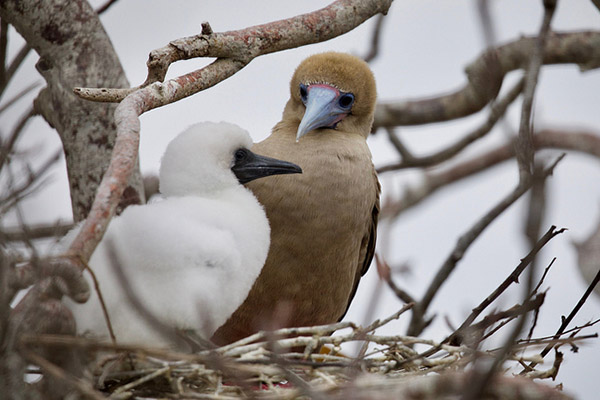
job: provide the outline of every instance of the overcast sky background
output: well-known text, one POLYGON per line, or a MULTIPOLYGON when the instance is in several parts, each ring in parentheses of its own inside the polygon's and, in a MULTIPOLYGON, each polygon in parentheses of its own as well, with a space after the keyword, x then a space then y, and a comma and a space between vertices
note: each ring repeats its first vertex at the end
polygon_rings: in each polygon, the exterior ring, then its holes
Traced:
MULTIPOLYGON (((380 100, 408 99, 441 94, 456 89, 465 83, 464 68, 485 49, 474 0, 436 1, 395 1, 385 22, 380 55, 371 65, 377 80, 380 100)), ((143 115, 140 157, 142 173, 155 173, 167 142, 192 123, 205 120, 234 122, 250 131, 255 141, 264 139, 278 120, 289 95, 288 82, 297 64, 311 53, 333 50, 362 55, 368 50, 373 20, 344 36, 324 43, 260 57, 230 79, 205 92, 143 115)), ((380 231, 379 250, 393 266, 408 261, 412 274, 394 276, 396 283, 419 298, 461 234, 511 190, 518 180, 516 162, 511 162, 442 190, 380 231)), ((101 17, 132 86, 145 80, 147 54, 174 39, 199 33, 201 21, 209 21, 214 31, 234 30, 310 12, 327 5, 330 1, 253 1, 216 0, 197 2, 179 0, 162 1, 120 0, 101 17)), ((554 256, 558 258, 544 286, 550 287, 534 336, 552 335, 560 324, 560 315, 567 315, 587 287, 577 270, 571 241, 588 237, 600 219, 600 169, 596 158, 570 153, 549 180, 549 211, 542 228, 543 232, 553 224, 570 230, 554 239, 539 257, 540 266, 546 266, 554 256)), ((490 293, 529 251, 521 231, 527 203, 524 198, 492 224, 474 244, 429 309, 439 316, 423 337, 440 340, 450 332, 442 317, 446 316, 458 326, 475 306, 490 293)), ((543 67, 536 99, 535 122, 537 128, 582 128, 600 130, 600 71, 581 72, 573 65, 543 67)), ((490 2, 499 43, 517 39, 520 35, 537 33, 542 20, 542 0, 506 0, 490 2)), ((600 343, 596 340, 582 346, 578 354, 567 352, 556 383, 562 382, 566 391, 585 399, 596 398, 600 343)), ((29 222, 52 222, 72 218, 64 160, 51 173, 52 183, 25 204, 25 216, 29 222)), ((429 154, 478 126, 486 116, 486 112, 459 121, 402 128, 401 136, 416 154, 429 154)), ((600 14, 589 0, 562 0, 551 26, 556 30, 600 29, 600 14)), ((35 147, 44 155, 61 147, 57 134, 39 117, 30 124, 18 147, 22 149, 35 147)), ((346 319, 365 323, 365 307, 377 287, 377 273, 373 267, 364 279, 346 319)), ((382 174, 383 199, 399 194, 406 185, 418 185, 421 175, 416 171, 382 174)), ((30 54, 6 93, 5 100, 34 80, 42 81, 34 68, 37 54, 30 54)), ((381 132, 368 140, 378 167, 398 158, 381 132)), ((5 136, 32 99, 33 94, 22 99, 0 118, 1 133, 5 136)), ((379 292, 381 305, 370 319, 388 316, 402 305, 387 288, 379 292)), ((600 297, 590 298, 573 323, 578 325, 600 317, 600 297)), ((503 141, 507 132, 495 130, 490 137, 466 150, 461 160, 503 141)), ((172 65, 168 77, 174 77, 206 65, 209 60, 191 60, 172 65)), ((404 333, 409 315, 387 326, 380 333, 404 333)), ((497 308, 513 306, 521 292, 514 288, 497 303, 497 308)), ((518 102, 508 110, 508 125, 517 131, 520 108, 518 102)), ((13 34, 9 44, 10 55, 14 55, 23 42, 13 34)), ((520 76, 520 71, 510 74, 504 91, 520 76)), ((553 360, 550 354, 544 367, 549 369, 553 360)), ((10 225, 15 220, 7 217, 2 225, 10 225)), ((551 158, 559 152, 543 152, 551 158)), ((97 7, 105 0, 91 2, 97 7)))

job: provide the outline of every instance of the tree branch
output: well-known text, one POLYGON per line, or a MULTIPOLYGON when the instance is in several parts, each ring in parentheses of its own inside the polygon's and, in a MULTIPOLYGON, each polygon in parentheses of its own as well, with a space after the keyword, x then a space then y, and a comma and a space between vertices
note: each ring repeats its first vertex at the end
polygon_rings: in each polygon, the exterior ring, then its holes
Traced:
MULTIPOLYGON (((393 0, 371 0, 367 1, 351 0, 338 0, 320 10, 287 19, 247 28, 242 30, 217 33, 207 30, 198 35, 172 41, 166 46, 152 51, 147 62, 148 74, 145 82, 137 88, 125 89, 111 89, 75 88, 74 93, 85 99, 95 101, 118 102, 134 91, 157 82, 163 82, 170 65, 177 61, 201 57, 212 57, 226 59, 238 65, 238 70, 258 56, 328 40, 348 32, 378 13, 386 13, 393 0)), ((186 97, 213 85, 219 81, 197 84, 193 76, 188 74, 176 79, 182 87, 169 87, 179 94, 164 93, 174 101, 186 97)), ((191 74, 198 74, 198 70, 191 74)))
POLYGON ((534 151, 532 142, 531 119, 531 115, 534 95, 538 80, 538 78, 544 55, 544 50, 550 29, 550 25, 556 6, 556 0, 544 0, 544 6, 545 10, 544 15, 543 22, 535 42, 527 70, 524 91, 520 123, 518 136, 516 142, 516 156, 521 180, 531 179, 533 174, 534 162, 534 151))
MULTIPOLYGON (((387 202, 381 209, 380 218, 395 218, 403 212, 421 202, 439 189, 473 175, 484 171, 498 164, 514 157, 514 146, 511 142, 443 171, 426 175, 423 184, 418 187, 406 189, 403 197, 397 200, 387 202)), ((538 132, 533 138, 533 144, 536 150, 547 148, 576 151, 600 158, 600 135, 592 132, 580 131, 562 131, 546 129, 538 132)), ((385 166, 378 169, 379 173, 393 170, 393 166, 385 166)))
POLYGON ((455 143, 442 150, 428 156, 416 157, 409 152, 400 141, 389 133, 392 128, 387 128, 390 139, 402 157, 402 162, 381 168, 378 172, 385 172, 391 169, 399 169, 430 166, 440 163, 449 159, 457 154, 469 145, 489 133, 496 124, 505 113, 510 104, 514 102, 523 89, 524 81, 520 80, 506 95, 504 98, 492 105, 487 119, 485 123, 476 129, 466 135, 455 143))
MULTIPOLYGON (((535 45, 537 36, 529 36, 486 51, 466 68, 468 83, 462 88, 453 93, 420 100, 414 100, 387 102, 380 102, 376 108, 373 132, 382 127, 417 125, 451 120, 467 116, 480 110, 496 97, 504 77, 508 72, 519 69, 527 69, 531 53, 535 45)), ((578 64, 583 71, 600 67, 600 32, 592 31, 580 31, 582 32, 553 33, 548 36, 543 55, 543 64, 560 64, 571 63, 578 64)))

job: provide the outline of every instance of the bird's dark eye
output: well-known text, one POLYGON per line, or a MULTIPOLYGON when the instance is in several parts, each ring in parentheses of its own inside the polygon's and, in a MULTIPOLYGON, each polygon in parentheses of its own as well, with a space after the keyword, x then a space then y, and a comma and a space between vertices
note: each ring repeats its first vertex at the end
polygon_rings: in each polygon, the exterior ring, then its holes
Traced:
POLYGON ((307 91, 307 86, 304 84, 300 84, 300 96, 302 101, 305 102, 307 99, 308 92, 307 91))
POLYGON ((246 149, 241 148, 237 150, 236 151, 234 154, 234 158, 235 162, 238 162, 243 160, 247 157, 248 153, 246 149))
POLYGON ((345 109, 349 109, 353 104, 355 99, 353 94, 351 93, 347 93, 345 94, 344 94, 340 97, 338 102, 339 106, 345 109))

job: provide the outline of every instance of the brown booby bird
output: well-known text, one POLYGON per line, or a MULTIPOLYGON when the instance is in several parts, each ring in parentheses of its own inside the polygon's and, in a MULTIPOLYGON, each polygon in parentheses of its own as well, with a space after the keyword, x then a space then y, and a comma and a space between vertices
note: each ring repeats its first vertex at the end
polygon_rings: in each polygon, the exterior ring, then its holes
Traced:
POLYGON ((304 60, 295 71, 290 84, 291 96, 284 109, 282 118, 268 138, 252 147, 253 151, 271 157, 286 159, 301 166, 304 174, 253 182, 247 185, 265 208, 271 227, 271 247, 264 267, 245 301, 212 338, 218 344, 229 343, 247 336, 261 329, 334 323, 344 316, 355 293, 361 276, 367 271, 374 253, 380 188, 366 140, 373 122, 376 97, 376 87, 373 75, 366 62, 347 54, 330 52, 312 56, 304 60))

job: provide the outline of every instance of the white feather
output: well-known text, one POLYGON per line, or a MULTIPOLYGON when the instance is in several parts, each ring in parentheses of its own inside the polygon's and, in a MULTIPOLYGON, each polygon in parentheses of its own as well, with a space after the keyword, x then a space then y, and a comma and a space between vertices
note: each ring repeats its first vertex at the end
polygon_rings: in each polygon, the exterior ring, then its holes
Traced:
MULTIPOLYGON (((112 243, 120 266, 131 284, 134 292, 148 310, 165 324, 173 328, 190 329, 209 339, 245 299, 264 263, 268 252, 270 229, 263 209, 251 192, 239 184, 231 169, 235 149, 250 147, 252 143, 248 133, 235 125, 224 123, 201 123, 189 128, 170 143, 163 157, 160 173, 160 186, 164 199, 150 204, 128 207, 121 215, 112 220, 102 241, 90 260, 90 265, 97 277, 118 342, 151 345, 169 345, 161 335, 155 331, 130 303, 110 264, 106 243, 112 243)), ((86 304, 69 303, 76 320, 79 334, 87 332, 108 339, 108 331, 97 296, 95 292, 86 304)))

